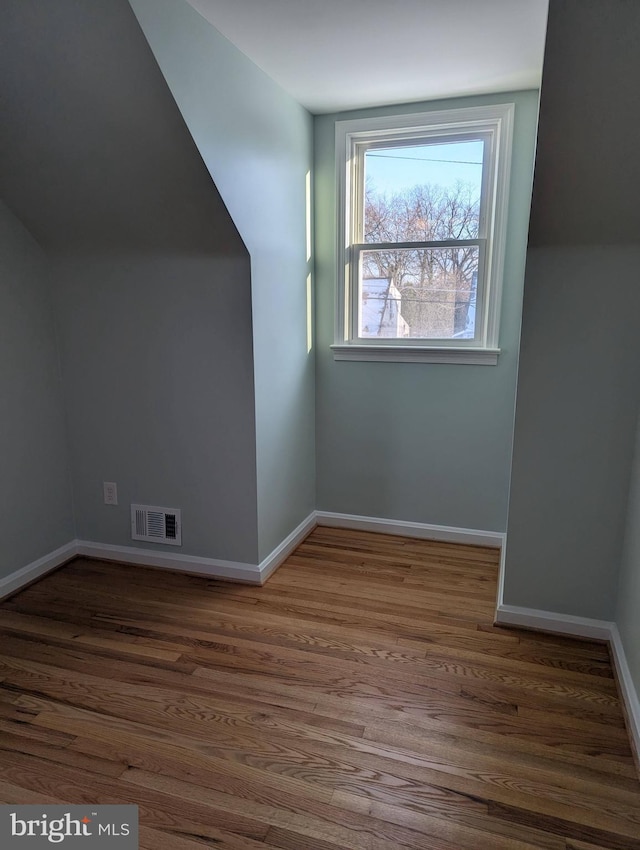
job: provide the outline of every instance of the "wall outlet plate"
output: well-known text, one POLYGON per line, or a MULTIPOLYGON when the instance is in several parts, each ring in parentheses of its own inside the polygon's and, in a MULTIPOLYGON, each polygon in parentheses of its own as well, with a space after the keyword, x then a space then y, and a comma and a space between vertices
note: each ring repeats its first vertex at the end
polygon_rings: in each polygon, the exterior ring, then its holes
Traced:
POLYGON ((109 505, 118 505, 117 488, 117 484, 114 482, 103 482, 103 486, 104 504, 109 505))

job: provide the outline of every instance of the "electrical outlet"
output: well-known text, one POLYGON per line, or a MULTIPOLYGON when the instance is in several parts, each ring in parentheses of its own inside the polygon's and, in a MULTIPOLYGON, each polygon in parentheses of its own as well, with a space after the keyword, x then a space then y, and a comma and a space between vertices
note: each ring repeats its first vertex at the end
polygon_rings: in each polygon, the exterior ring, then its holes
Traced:
POLYGON ((118 505, 117 490, 117 484, 114 482, 103 482, 104 503, 108 505, 118 505))

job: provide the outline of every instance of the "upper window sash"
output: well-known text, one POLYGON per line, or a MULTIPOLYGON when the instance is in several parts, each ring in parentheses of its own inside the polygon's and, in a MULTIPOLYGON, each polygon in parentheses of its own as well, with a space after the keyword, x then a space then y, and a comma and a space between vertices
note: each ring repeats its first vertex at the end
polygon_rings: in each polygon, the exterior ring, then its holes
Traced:
POLYGON ((471 133, 467 131, 445 134, 438 128, 423 129, 418 132, 414 130, 389 135, 379 140, 379 133, 375 133, 376 139, 358 140, 355 133, 351 134, 351 150, 348 158, 348 162, 352 177, 351 205, 347 212, 351 219, 348 229, 348 245, 364 241, 365 161, 366 155, 370 150, 428 145, 430 140, 434 143, 442 144, 470 141, 483 141, 483 167, 481 184, 478 238, 486 238, 490 223, 488 219, 488 210, 491 205, 491 175, 494 164, 495 148, 494 131, 471 133))

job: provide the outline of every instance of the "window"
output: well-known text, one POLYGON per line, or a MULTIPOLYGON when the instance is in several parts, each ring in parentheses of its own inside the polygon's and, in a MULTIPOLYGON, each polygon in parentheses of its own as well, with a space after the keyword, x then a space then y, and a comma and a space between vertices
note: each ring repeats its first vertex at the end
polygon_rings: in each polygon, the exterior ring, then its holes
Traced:
POLYGON ((498 337, 512 129, 514 106, 508 104, 493 106, 338 122, 336 126, 338 189, 338 289, 334 354, 337 359, 405 360, 496 364, 498 355, 498 337))

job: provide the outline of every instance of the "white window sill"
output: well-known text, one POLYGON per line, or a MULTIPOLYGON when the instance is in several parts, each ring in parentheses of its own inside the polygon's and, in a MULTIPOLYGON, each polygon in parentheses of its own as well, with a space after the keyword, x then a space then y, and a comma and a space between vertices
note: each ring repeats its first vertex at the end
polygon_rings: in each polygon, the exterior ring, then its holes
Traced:
POLYGON ((440 363, 475 365, 497 365, 500 349, 478 348, 431 347, 376 345, 342 344, 335 344, 331 346, 335 360, 346 361, 402 362, 440 363))

